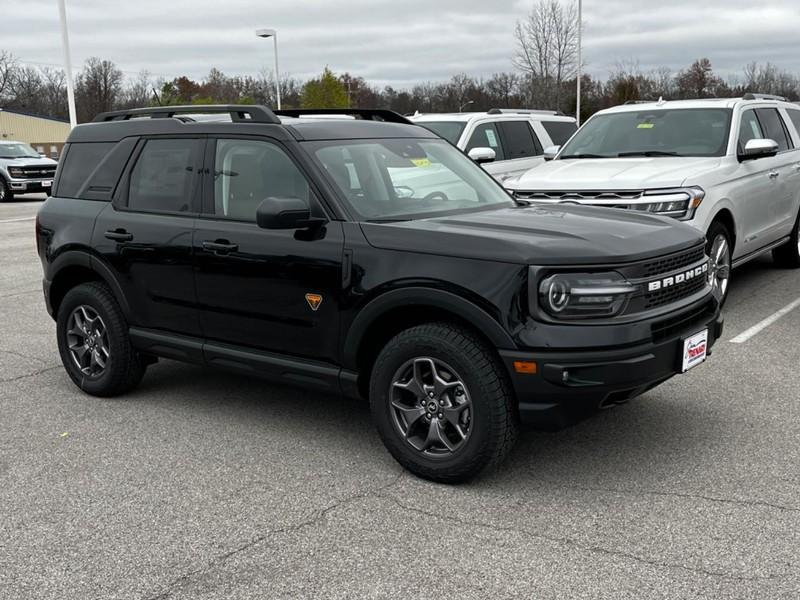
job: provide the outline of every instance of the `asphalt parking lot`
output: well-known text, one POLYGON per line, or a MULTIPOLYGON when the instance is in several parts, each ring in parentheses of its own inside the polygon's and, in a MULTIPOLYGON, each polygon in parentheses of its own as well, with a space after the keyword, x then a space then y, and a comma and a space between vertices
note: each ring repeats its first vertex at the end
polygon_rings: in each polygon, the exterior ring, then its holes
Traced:
POLYGON ((330 598, 732 598, 797 599, 800 590, 800 307, 738 344, 731 340, 800 297, 800 272, 776 269, 767 257, 737 271, 726 312, 726 334, 707 363, 631 402, 556 433, 526 432, 504 468, 466 486, 434 485, 404 473, 385 450, 372 427, 366 405, 166 361, 151 368, 139 390, 123 398, 104 400, 84 396, 69 381, 59 362, 52 323, 44 308, 32 221, 39 204, 25 199, 0 206, 0 599, 330 598))

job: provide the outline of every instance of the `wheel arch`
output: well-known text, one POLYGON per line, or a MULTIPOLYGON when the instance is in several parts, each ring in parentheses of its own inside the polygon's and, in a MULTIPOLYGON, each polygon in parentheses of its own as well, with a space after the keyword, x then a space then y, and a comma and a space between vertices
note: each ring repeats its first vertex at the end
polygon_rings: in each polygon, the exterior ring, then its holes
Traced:
POLYGON ((708 231, 715 222, 719 222, 724 225, 732 237, 731 241, 731 252, 732 257, 736 248, 737 242, 737 224, 734 218, 732 210, 729 207, 725 206, 718 210, 710 220, 706 232, 708 231))
POLYGON ((516 345, 508 332, 484 310, 475 304, 451 292, 432 288, 414 287, 388 291, 374 299, 362 309, 347 331, 342 352, 343 366, 360 374, 358 385, 363 394, 368 383, 371 370, 378 353, 385 343, 400 331, 425 322, 442 321, 459 324, 471 330, 491 348, 514 349, 516 345))

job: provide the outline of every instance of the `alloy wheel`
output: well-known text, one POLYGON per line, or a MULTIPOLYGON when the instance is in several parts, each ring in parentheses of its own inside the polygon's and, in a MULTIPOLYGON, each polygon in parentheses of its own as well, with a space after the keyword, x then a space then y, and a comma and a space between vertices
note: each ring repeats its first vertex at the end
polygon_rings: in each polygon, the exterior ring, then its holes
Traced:
POLYGON ((84 375, 92 379, 99 378, 104 373, 110 357, 110 349, 107 329, 101 317, 91 306, 81 305, 73 310, 67 322, 67 329, 66 333, 68 349, 73 362, 84 375))
POLYGON ((433 458, 447 457, 459 451, 471 435, 472 411, 472 401, 468 390, 459 374, 449 365, 443 361, 429 357, 417 357, 406 362, 396 371, 390 386, 390 408, 394 425, 406 442, 417 451, 433 458))
POLYGON ((730 246, 726 236, 720 232, 714 239, 710 250, 712 284, 715 292, 719 298, 724 298, 727 292, 731 270, 731 265, 730 246))

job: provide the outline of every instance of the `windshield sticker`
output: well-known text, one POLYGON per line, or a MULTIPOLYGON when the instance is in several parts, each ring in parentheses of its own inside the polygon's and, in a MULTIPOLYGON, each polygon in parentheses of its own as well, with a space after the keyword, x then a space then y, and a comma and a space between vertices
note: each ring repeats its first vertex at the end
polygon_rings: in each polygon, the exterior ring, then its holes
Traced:
POLYGON ((423 168, 427 167, 430 167, 432 163, 431 162, 428 158, 424 158, 420 159, 411 159, 411 162, 417 167, 423 168))
POLYGON ((493 130, 489 129, 488 128, 485 132, 486 134, 487 140, 490 146, 490 147, 495 148, 498 146, 495 134, 493 130))
POLYGON ((637 129, 651 129, 654 127, 654 123, 640 123, 637 125, 637 129))

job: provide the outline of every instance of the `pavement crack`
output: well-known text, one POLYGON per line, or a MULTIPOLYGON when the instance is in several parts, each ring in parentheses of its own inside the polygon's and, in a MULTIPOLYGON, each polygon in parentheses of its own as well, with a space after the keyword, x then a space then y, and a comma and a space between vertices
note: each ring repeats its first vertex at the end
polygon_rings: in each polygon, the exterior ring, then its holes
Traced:
POLYGON ((0 383, 6 383, 13 382, 27 378, 33 377, 44 373, 53 370, 58 369, 63 367, 59 364, 42 368, 30 373, 25 374, 9 378, 0 379, 0 383))
POLYGON ((171 597, 176 589, 189 582, 192 578, 220 565, 231 558, 256 546, 273 536, 278 534, 296 531, 323 521, 329 514, 341 507, 371 497, 381 497, 381 493, 398 484, 406 474, 402 470, 397 477, 387 484, 367 491, 363 491, 335 502, 315 512, 312 516, 299 522, 282 527, 266 531, 258 535, 247 542, 213 558, 204 565, 181 575, 166 585, 166 589, 151 596, 147 596, 145 600, 166 600, 171 597))
POLYGON ((501 531, 520 534, 590 553, 600 554, 622 558, 655 567, 670 569, 677 569, 698 574, 721 579, 748 582, 755 582, 778 579, 780 576, 760 576, 748 577, 675 563, 650 559, 631 553, 611 549, 596 545, 583 544, 574 539, 567 537, 552 536, 517 526, 505 526, 434 513, 407 505, 391 496, 379 495, 380 498, 390 501, 403 510, 422 515, 426 517, 455 523, 462 526, 484 529, 494 532, 501 531))
POLYGON ((0 299, 10 298, 18 296, 30 294, 35 293, 40 293, 43 291, 39 288, 36 289, 19 291, 10 293, 8 294, 0 295, 0 299))
POLYGON ((32 360, 38 362, 42 364, 47 364, 47 362, 43 359, 15 351, 14 350, 0 349, 0 354, 6 354, 18 357, 27 360, 32 360))
POLYGON ((800 508, 771 503, 760 500, 743 500, 723 498, 720 497, 678 492, 668 492, 652 490, 640 490, 621 488, 609 488, 582 486, 563 484, 554 481, 542 480, 542 482, 565 489, 571 489, 579 491, 611 493, 641 496, 649 496, 672 497, 693 500, 698 500, 744 507, 765 508, 789 512, 800 513, 800 508))

